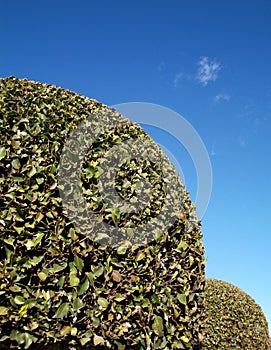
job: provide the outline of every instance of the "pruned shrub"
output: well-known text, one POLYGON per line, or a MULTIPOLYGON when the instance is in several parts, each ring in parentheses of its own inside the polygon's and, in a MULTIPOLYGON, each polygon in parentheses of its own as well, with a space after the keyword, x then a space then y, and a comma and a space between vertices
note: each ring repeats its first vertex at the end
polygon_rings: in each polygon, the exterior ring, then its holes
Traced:
POLYGON ((202 345, 202 350, 228 350, 236 349, 253 350, 270 350, 268 326, 266 319, 260 307, 252 298, 239 288, 231 284, 224 281, 213 279, 207 279, 205 290, 205 312, 202 345))
POLYGON ((204 251, 200 226, 188 194, 172 166, 158 147, 139 125, 133 123, 106 106, 88 98, 58 87, 10 77, 0 80, 0 317, 0 348, 31 349, 80 349, 84 347, 91 349, 194 349, 198 346, 199 330, 198 322, 203 308, 204 268, 204 251), (101 194, 99 185, 103 159, 112 147, 127 143, 131 148, 139 140, 146 140, 152 145, 148 152, 164 161, 160 163, 137 156, 124 159, 115 173, 115 191, 127 202, 137 203, 137 195, 143 188, 142 181, 150 184, 151 194, 146 205, 138 211, 123 212, 106 201, 101 194), (71 135, 84 120, 90 122, 89 135, 95 135, 96 139, 90 144, 78 134, 73 140, 79 142, 77 147, 66 147, 71 135), (72 179, 76 169, 72 163, 73 157, 81 157, 80 178, 72 179), (82 190, 78 198, 72 194, 79 182, 82 190), (163 211, 165 207, 173 210, 167 218, 163 211), (60 164, 64 173, 70 176, 59 176, 60 164), (81 208, 79 197, 88 204, 81 208), (90 211, 98 220, 89 220, 90 211), (64 205, 63 193, 66 197, 68 205, 64 205), (62 157, 66 146, 64 163, 62 157))

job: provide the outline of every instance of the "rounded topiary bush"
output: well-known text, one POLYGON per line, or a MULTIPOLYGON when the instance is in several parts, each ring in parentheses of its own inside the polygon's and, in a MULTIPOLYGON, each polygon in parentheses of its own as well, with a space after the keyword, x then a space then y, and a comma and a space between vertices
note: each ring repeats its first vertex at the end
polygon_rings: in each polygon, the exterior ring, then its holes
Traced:
MULTIPOLYGON (((124 158, 115 173, 115 191, 124 202, 137 204, 138 192, 144 200, 145 182, 150 184, 151 192, 145 205, 137 210, 123 211, 107 202, 107 187, 102 190, 98 182, 102 174, 109 174, 102 169, 103 160, 112 147, 123 145, 130 150, 141 140, 146 140, 152 145, 147 152, 164 159, 162 151, 140 127, 106 106, 95 101, 58 87, 10 77, 0 80, 0 321, 0 348, 67 349, 194 349, 198 346, 199 329, 198 322, 203 308, 204 270, 204 251, 200 226, 188 194, 174 169, 166 159, 161 163, 139 156, 124 158), (79 134, 73 134, 84 121, 91 123, 84 135, 84 127, 79 134), (164 208, 173 208, 169 215, 163 214, 164 208), (85 140, 93 134, 96 139, 90 143, 85 140), (81 177, 73 177, 79 168, 81 177), (69 142, 72 134, 74 143, 69 142), (81 191, 77 192, 79 183, 81 191), (72 164, 74 157, 76 166, 72 164)), ((113 152, 112 157, 119 156, 120 152, 113 152)), ((116 165, 108 161, 109 169, 116 165)))
POLYGON ((260 307, 252 298, 239 288, 231 284, 224 281, 213 279, 207 279, 205 289, 205 314, 204 321, 205 325, 203 330, 202 349, 205 350, 237 349, 252 350, 270 350, 268 326, 266 319, 260 307))

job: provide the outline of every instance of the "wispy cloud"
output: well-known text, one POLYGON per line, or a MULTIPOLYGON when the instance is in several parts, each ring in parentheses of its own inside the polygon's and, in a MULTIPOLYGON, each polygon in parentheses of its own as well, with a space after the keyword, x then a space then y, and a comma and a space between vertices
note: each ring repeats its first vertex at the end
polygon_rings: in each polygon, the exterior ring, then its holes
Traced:
POLYGON ((238 142, 241 147, 244 148, 247 146, 247 142, 244 137, 240 135, 238 138, 238 142))
POLYGON ((180 80, 183 78, 184 74, 180 72, 181 73, 177 73, 174 78, 173 85, 174 83, 174 87, 178 87, 180 83, 180 80))
POLYGON ((214 98, 214 102, 217 103, 221 101, 228 101, 230 100, 230 96, 227 94, 221 93, 223 94, 217 94, 214 98))
POLYGON ((191 75, 183 72, 178 72, 180 73, 175 74, 173 81, 173 84, 175 88, 180 87, 182 82, 189 81, 191 80, 191 75))
POLYGON ((162 71, 164 68, 165 64, 162 60, 162 63, 161 61, 157 67, 158 72, 159 71, 162 71))
POLYGON ((240 115, 240 117, 244 117, 248 119, 252 119, 254 116, 256 112, 256 109, 254 101, 251 101, 245 105, 243 109, 243 111, 240 115))
POLYGON ((199 60, 198 65, 199 67, 197 73, 196 79, 204 86, 206 86, 209 82, 216 81, 218 74, 219 70, 221 70, 221 64, 215 60, 210 61, 208 57, 203 57, 199 60))
POLYGON ((211 156, 213 157, 217 155, 217 154, 214 148, 212 148, 211 151, 211 156))

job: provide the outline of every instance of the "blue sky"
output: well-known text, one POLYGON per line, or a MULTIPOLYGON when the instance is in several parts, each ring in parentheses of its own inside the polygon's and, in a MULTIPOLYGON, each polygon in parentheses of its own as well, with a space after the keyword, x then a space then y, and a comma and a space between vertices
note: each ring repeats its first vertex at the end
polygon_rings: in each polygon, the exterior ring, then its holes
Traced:
MULTIPOLYGON (((58 85, 96 99, 110 106, 126 102, 146 102, 158 104, 169 108, 180 114, 190 122, 202 138, 210 157, 213 171, 213 191, 208 209, 202 220, 207 262, 207 277, 219 278, 235 284, 252 296, 262 308, 271 325, 271 254, 270 203, 271 187, 269 182, 271 170, 270 154, 271 148, 271 49, 270 45, 271 29, 271 1, 223 1, 141 1, 131 2, 125 1, 49 0, 41 2, 32 0, 24 1, 14 0, 1 2, 0 41, 1 45, 0 66, 0 76, 5 77, 10 75, 58 85)), ((163 142, 179 161, 184 175, 185 183, 194 201, 197 188, 195 170, 192 163, 184 153, 182 146, 152 127, 147 130, 157 141, 163 142)))

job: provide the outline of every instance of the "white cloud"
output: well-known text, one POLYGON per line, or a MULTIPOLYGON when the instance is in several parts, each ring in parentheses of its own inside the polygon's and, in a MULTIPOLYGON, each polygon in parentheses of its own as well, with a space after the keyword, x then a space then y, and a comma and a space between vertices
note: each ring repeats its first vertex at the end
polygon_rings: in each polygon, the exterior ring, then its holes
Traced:
POLYGON ((214 81, 216 80, 218 75, 218 71, 221 70, 221 64, 215 60, 209 61, 209 57, 203 57, 199 60, 198 65, 199 67, 197 73, 197 80, 204 86, 206 86, 209 82, 214 81))
POLYGON ((173 85, 174 83, 174 87, 178 87, 179 85, 179 81, 180 83, 181 78, 183 78, 184 74, 182 73, 177 73, 174 78, 173 85))
POLYGON ((214 102, 217 103, 220 101, 228 101, 230 100, 230 96, 227 94, 217 94, 214 98, 214 102))

